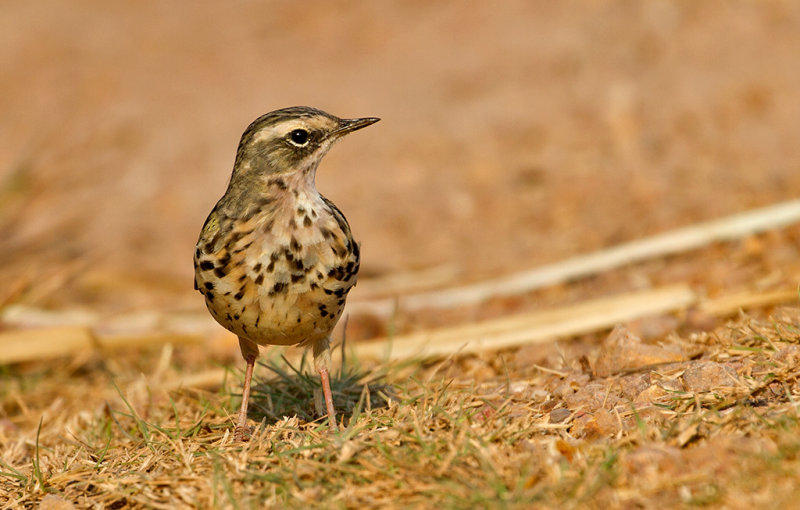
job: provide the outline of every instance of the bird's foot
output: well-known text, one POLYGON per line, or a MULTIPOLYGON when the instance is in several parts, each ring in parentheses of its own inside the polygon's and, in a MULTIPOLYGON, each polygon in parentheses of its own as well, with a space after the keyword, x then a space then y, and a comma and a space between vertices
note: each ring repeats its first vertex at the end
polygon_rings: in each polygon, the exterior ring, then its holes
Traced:
POLYGON ((330 432, 338 432, 339 428, 335 417, 330 417, 329 415, 329 426, 330 432))
POLYGON ((249 441, 252 436, 253 432, 252 428, 247 426, 237 425, 234 431, 233 440, 239 442, 245 442, 249 441))

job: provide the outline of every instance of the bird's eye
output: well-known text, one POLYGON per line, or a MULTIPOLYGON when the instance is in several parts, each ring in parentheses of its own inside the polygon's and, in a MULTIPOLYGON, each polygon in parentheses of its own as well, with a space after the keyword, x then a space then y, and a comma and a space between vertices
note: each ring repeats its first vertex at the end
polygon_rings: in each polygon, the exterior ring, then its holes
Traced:
POLYGON ((309 132, 303 129, 296 129, 290 132, 289 137, 292 143, 296 145, 301 146, 305 145, 308 142, 309 132))

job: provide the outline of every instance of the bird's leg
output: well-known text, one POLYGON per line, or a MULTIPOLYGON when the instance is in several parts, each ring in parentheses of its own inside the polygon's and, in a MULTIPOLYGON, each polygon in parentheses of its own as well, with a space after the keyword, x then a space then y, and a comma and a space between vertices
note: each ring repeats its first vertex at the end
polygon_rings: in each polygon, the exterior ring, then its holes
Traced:
POLYGON ((330 352, 330 339, 326 338, 317 342, 313 346, 313 354, 315 367, 320 376, 323 394, 331 431, 338 431, 335 411, 330 384, 329 369, 331 359, 330 352))
POLYGON ((248 440, 251 432, 247 425, 247 412, 250 393, 251 382, 255 361, 258 356, 258 345, 249 340, 239 337, 240 348, 242 355, 246 362, 246 368, 241 405, 234 434, 234 439, 239 440, 248 440))

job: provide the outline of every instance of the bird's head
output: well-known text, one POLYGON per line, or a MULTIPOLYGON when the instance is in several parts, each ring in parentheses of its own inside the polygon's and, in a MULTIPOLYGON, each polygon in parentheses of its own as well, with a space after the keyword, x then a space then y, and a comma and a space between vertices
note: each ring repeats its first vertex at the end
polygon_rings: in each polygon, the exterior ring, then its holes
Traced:
POLYGON ((379 118, 342 119, 317 109, 306 107, 291 107, 270 112, 258 118, 245 130, 240 141, 234 168, 234 176, 239 173, 262 177, 280 174, 313 172, 332 144, 347 134, 377 122, 379 118))

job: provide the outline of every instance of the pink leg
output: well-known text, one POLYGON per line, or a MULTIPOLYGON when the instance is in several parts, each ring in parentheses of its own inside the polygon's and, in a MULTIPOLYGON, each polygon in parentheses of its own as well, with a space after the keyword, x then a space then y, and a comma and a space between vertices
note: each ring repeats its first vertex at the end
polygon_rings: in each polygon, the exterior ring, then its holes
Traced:
POLYGON ((329 374, 327 367, 320 367, 318 370, 320 375, 325 403, 329 420, 329 424, 331 431, 337 431, 338 429, 336 419, 336 415, 331 392, 329 374))
POLYGON ((251 384, 255 361, 258 355, 258 349, 257 345, 248 340, 240 338, 239 341, 243 356, 246 362, 246 368, 241 405, 234 434, 234 439, 239 440, 245 440, 249 439, 250 431, 247 425, 247 413, 251 384))

